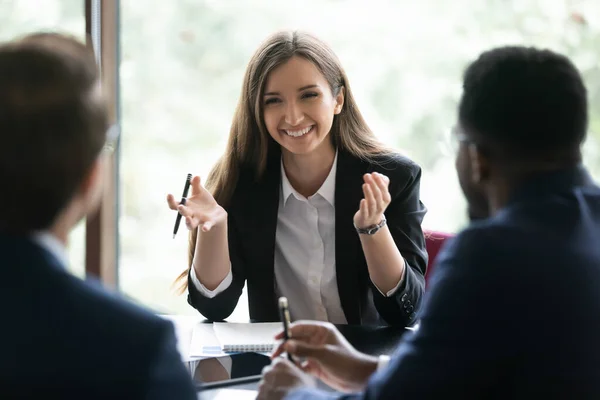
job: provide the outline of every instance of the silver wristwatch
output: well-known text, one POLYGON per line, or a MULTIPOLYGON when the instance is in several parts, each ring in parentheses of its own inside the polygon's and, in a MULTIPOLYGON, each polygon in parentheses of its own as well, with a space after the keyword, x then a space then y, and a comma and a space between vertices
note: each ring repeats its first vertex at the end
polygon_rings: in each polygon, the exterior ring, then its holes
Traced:
POLYGON ((384 215, 380 223, 364 228, 360 228, 355 225, 354 226, 356 230, 359 234, 373 235, 383 227, 386 225, 386 219, 384 215))

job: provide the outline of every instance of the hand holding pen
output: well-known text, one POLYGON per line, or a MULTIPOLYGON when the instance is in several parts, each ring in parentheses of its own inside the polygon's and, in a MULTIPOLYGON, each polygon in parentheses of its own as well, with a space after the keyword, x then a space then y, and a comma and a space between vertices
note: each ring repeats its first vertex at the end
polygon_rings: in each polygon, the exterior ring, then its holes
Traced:
MULTIPOLYGON (((271 356, 273 360, 285 352, 294 356, 300 369, 318 378, 336 390, 347 392, 359 391, 363 389, 371 375, 376 371, 378 364, 378 358, 357 351, 344 337, 334 325, 328 322, 316 321, 297 321, 288 328, 288 340, 285 340, 285 330, 275 337, 276 340, 284 339, 276 348, 271 356)), ((292 368, 272 368, 269 374, 274 375, 291 373, 292 368)), ((270 378, 279 383, 283 377, 271 376, 264 379, 270 378)), ((283 360, 278 360, 281 365, 283 360)))
MULTIPOLYGON (((202 186, 201 181, 199 176, 195 176, 190 180, 191 195, 187 198, 187 181, 184 190, 183 199, 178 202, 172 194, 168 194, 167 201, 170 209, 178 211, 181 216, 176 218, 180 219, 184 219, 186 227, 190 230, 194 230, 200 227, 202 232, 208 232, 216 225, 226 222, 227 213, 216 201, 210 192, 202 186)), ((176 225, 174 231, 174 235, 177 233, 178 223, 176 219, 176 225)))
MULTIPOLYGON (((288 305, 288 301, 286 297, 280 297, 278 303, 280 316, 283 326, 283 330, 282 334, 283 334, 284 343, 291 338, 290 327, 290 317, 288 305)), ((293 358, 292 358, 291 354, 287 353, 287 358, 288 356, 289 361, 294 362, 293 358)))

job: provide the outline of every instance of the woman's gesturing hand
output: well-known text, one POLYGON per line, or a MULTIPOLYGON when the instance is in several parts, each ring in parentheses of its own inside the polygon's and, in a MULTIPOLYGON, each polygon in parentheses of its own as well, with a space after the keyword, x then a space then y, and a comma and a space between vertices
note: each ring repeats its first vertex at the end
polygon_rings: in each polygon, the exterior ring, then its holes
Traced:
POLYGON ((199 176, 194 176, 191 182, 191 196, 186 199, 185 205, 180 204, 172 194, 168 194, 167 201, 170 209, 179 211, 185 219, 186 227, 190 230, 196 230, 199 226, 202 232, 208 232, 213 227, 226 221, 227 213, 216 201, 212 195, 202 184, 199 176))

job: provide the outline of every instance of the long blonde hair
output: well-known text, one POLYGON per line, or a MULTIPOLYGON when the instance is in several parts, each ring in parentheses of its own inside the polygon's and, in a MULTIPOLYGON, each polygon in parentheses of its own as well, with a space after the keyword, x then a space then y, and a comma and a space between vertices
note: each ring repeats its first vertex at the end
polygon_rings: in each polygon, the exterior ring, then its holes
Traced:
MULTIPOLYGON (((227 209, 236 186, 242 165, 251 166, 258 180, 263 176, 267 163, 269 148, 276 144, 267 131, 263 118, 263 104, 262 99, 266 82, 270 72, 294 56, 302 57, 313 63, 320 71, 327 81, 334 96, 344 87, 344 103, 341 112, 335 116, 330 133, 334 146, 362 159, 373 160, 374 156, 391 151, 378 141, 367 125, 358 108, 352 93, 346 74, 337 57, 328 45, 308 33, 295 31, 282 31, 272 35, 265 40, 256 51, 249 62, 245 73, 241 95, 235 111, 225 152, 209 174, 206 181, 206 186, 220 205, 227 209)), ((184 292, 187 287, 187 276, 192 265, 197 237, 197 230, 190 232, 189 238, 188 269, 181 273, 175 282, 181 282, 180 291, 184 292)))

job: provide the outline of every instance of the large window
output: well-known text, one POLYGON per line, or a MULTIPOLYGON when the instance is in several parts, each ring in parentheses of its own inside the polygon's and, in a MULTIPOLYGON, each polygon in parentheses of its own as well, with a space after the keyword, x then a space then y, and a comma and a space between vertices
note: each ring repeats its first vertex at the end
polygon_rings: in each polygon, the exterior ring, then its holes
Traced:
MULTIPOLYGON (((230 0, 226 1, 181 1, 176 4, 160 1, 122 1, 122 54, 121 67, 123 118, 121 182, 122 192, 120 282, 122 290, 142 302, 162 311, 192 314, 197 313, 170 289, 170 282, 186 267, 187 237, 185 228, 174 241, 171 236, 175 214, 166 208, 165 197, 169 191, 179 196, 187 172, 205 176, 223 150, 246 64, 253 51, 267 35, 278 29, 301 29, 313 32, 329 43, 342 60, 359 104, 368 122, 381 139, 409 155, 423 167, 422 198, 429 210, 424 223, 426 228, 455 231, 466 222, 463 200, 454 173, 453 156, 446 151, 446 132, 454 121, 463 67, 481 51, 499 44, 533 44, 547 47, 569 54, 582 70, 590 92, 592 114, 589 139, 586 145, 586 159, 596 177, 600 177, 600 52, 600 1, 466 1, 374 1, 308 0, 298 3, 261 0, 230 0)), ((247 319, 245 295, 232 319, 247 319)))
MULTIPOLYGON (((85 37, 85 23, 84 2, 80 0, 0 0, 0 41, 8 40, 37 30, 50 31, 57 31, 74 35, 82 41, 85 37)), ((68 250, 70 261, 70 267, 71 271, 82 278, 85 274, 85 221, 81 221, 69 236, 69 246, 68 250)))

